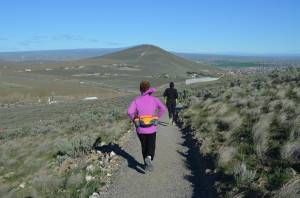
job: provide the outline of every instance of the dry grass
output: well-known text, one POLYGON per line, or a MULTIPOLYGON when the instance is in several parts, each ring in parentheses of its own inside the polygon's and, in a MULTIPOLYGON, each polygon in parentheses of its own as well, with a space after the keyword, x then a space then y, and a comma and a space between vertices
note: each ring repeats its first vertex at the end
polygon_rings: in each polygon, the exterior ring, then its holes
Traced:
POLYGON ((231 162, 231 161, 236 153, 237 153, 237 148, 230 146, 222 146, 219 150, 218 152, 217 161, 218 166, 223 166, 230 162, 231 162))
POLYGON ((206 155, 211 154, 212 150, 211 147, 213 142, 211 137, 207 137, 206 139, 205 137, 205 141, 203 141, 200 147, 200 151, 201 155, 205 156, 206 155))
POLYGON ((264 114, 262 114, 258 122, 254 125, 252 129, 253 135, 253 142, 256 142, 257 144, 256 152, 259 157, 263 157, 267 151, 268 149, 268 139, 269 135, 268 134, 270 125, 274 115, 273 111, 272 113, 264 114))
POLYGON ((228 105, 227 105, 223 103, 219 104, 216 108, 215 106, 216 112, 214 112, 215 116, 222 116, 223 115, 229 110, 228 105))
POLYGON ((73 188, 77 188, 83 183, 84 179, 83 175, 80 173, 72 175, 68 178, 66 185, 66 186, 68 189, 73 188))
MULTIPOLYGON (((277 71, 269 75, 261 76, 256 79, 254 83, 248 81, 244 84, 238 86, 231 82, 229 86, 214 90, 213 100, 204 98, 203 105, 203 109, 199 108, 200 113, 205 108, 205 122, 196 138, 201 138, 201 149, 206 153, 218 154, 215 163, 225 174, 234 176, 234 180, 218 185, 219 189, 228 192, 224 197, 232 197, 232 195, 243 195, 247 197, 261 197, 263 196, 272 197, 275 191, 293 176, 298 175, 299 170, 298 166, 300 157, 300 107, 299 103, 300 91, 299 85, 300 75, 300 69, 294 70, 288 69, 286 73, 282 71, 277 71), (295 170, 292 174, 287 167, 293 167, 295 170), (234 163, 238 165, 233 169, 234 163)), ((299 195, 299 177, 297 183, 292 181, 290 186, 293 196, 285 196, 290 194, 284 192, 284 188, 280 189, 282 196, 277 197, 300 197, 295 195, 299 195)), ((195 119, 192 115, 191 119, 195 119)))
POLYGON ((300 88, 298 87, 297 87, 293 89, 293 93, 295 93, 295 94, 299 100, 300 98, 300 88))
POLYGON ((286 94, 286 87, 281 85, 279 85, 275 88, 277 89, 273 91, 276 93, 274 93, 278 98, 283 99, 285 98, 286 94))
POLYGON ((223 122, 229 125, 230 126, 229 131, 233 131, 234 130, 240 126, 241 126, 241 125, 243 121, 243 119, 240 114, 239 114, 235 112, 233 113, 232 113, 221 118, 220 118, 222 122, 223 122))
POLYGON ((281 106, 282 101, 280 100, 273 100, 275 101, 271 101, 268 105, 268 109, 270 112, 275 111, 275 108, 279 106, 280 104, 281 106))
POLYGON ((291 130, 290 136, 290 140, 292 140, 299 139, 300 137, 300 114, 298 117, 297 116, 293 122, 293 126, 291 130))
POLYGON ((300 142, 298 141, 296 142, 288 143, 284 145, 281 149, 281 157, 285 159, 298 159, 300 156, 300 142))
POLYGON ((282 108, 284 111, 289 112, 293 112, 295 109, 296 105, 294 101, 292 100, 287 99, 283 99, 282 101, 281 99, 282 108))
POLYGON ((260 108, 252 108, 250 109, 246 107, 245 107, 240 111, 242 115, 247 115, 245 116, 253 117, 261 114, 261 112, 260 108))

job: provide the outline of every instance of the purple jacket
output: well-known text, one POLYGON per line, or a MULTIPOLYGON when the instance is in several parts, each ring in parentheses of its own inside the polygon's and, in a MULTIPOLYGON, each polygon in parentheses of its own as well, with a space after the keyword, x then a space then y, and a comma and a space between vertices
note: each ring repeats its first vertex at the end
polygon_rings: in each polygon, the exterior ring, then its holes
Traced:
MULTIPOLYGON (((156 91, 154 88, 150 88, 139 97, 138 97, 132 101, 127 111, 128 116, 133 120, 136 112, 138 117, 145 115, 150 115, 158 117, 160 118, 166 110, 165 106, 155 97, 148 94, 150 93, 154 93, 156 91), (155 112, 158 107, 159 111, 155 116, 155 113, 155 112)), ((140 134, 150 134, 156 132, 156 126, 153 126, 145 128, 141 127, 136 127, 136 132, 140 134)))

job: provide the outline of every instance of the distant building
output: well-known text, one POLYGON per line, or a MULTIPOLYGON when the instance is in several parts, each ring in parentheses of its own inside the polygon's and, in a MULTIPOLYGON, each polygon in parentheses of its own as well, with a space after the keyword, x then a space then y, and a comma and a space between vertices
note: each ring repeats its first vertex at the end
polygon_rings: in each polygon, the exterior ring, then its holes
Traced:
POLYGON ((96 97, 87 97, 82 100, 98 100, 98 98, 96 97))

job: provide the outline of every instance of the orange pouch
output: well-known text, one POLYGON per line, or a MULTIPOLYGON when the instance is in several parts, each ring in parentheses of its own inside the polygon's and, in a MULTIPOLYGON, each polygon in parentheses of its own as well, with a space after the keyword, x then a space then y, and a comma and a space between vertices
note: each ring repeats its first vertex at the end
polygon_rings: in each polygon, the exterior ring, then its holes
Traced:
POLYGON ((134 121, 135 126, 138 127, 149 127, 158 125, 158 117, 148 116, 150 115, 145 115, 138 118, 135 118, 134 121))

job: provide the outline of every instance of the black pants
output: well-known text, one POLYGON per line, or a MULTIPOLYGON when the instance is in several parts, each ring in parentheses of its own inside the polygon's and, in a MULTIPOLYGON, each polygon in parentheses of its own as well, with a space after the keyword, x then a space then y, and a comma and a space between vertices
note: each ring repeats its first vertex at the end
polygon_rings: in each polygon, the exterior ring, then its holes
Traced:
POLYGON ((140 140, 142 149, 143 158, 144 160, 147 156, 151 156, 152 161, 154 158, 155 151, 156 139, 156 132, 155 132, 151 134, 138 134, 138 136, 140 140))
POLYGON ((169 115, 169 118, 173 118, 174 121, 175 119, 175 113, 176 105, 176 101, 175 100, 173 101, 167 101, 167 103, 166 103, 169 115))

